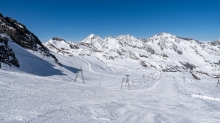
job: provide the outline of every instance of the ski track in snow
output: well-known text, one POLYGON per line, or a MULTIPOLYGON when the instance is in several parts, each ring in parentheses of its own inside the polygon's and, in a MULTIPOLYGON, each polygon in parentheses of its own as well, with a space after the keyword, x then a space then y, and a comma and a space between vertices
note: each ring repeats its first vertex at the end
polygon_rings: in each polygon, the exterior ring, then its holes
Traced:
POLYGON ((96 74, 104 77, 113 78, 114 80, 114 77, 111 77, 98 72, 94 71, 91 66, 91 65, 88 61, 80 59, 78 59, 86 63, 87 64, 90 71, 96 74))
POLYGON ((110 89, 97 86, 92 86, 66 82, 33 75, 29 75, 22 73, 13 72, 1 70, 0 75, 1 75, 0 82, 1 99, 0 114, 0 122, 4 123, 9 122, 26 122, 30 123, 45 122, 95 122, 93 123, 102 122, 115 122, 113 123, 124 122, 180 122, 184 123, 187 122, 193 123, 202 122, 218 122, 220 114, 218 112, 220 108, 217 97, 216 100, 204 101, 209 98, 205 96, 198 99, 198 95, 191 94, 191 97, 177 92, 175 84, 173 77, 169 77, 165 74, 160 72, 154 74, 155 78, 157 79, 152 86, 141 90, 120 90, 110 89))

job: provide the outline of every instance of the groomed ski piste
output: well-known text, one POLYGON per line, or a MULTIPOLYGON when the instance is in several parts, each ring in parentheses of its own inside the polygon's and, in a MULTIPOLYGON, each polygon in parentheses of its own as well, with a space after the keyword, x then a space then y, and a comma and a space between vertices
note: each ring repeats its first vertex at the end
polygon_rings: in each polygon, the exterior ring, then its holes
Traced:
POLYGON ((217 79, 212 78, 203 74, 199 74, 200 80, 195 80, 189 72, 164 72, 151 68, 145 68, 133 60, 103 63, 95 58, 88 56, 79 56, 69 57, 55 54, 64 67, 62 67, 55 63, 52 58, 44 57, 37 52, 24 49, 9 41, 10 46, 16 54, 21 66, 20 68, 12 67, 2 63, 2 67, 0 70, 0 122, 3 123, 89 123, 216 123, 220 122, 220 87, 216 87, 217 79), (82 76, 79 72, 76 81, 74 81, 78 70, 82 68, 85 84, 83 84, 82 76), (129 75, 129 87, 125 80, 122 85, 122 79, 127 77, 124 75, 129 75))

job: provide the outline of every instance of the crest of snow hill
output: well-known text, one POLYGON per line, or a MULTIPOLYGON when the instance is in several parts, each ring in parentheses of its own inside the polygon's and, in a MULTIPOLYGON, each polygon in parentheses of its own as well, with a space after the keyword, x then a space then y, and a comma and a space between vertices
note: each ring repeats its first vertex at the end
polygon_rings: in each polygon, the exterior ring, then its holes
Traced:
POLYGON ((54 59, 57 63, 61 65, 56 57, 52 54, 50 52, 33 33, 30 32, 24 25, 9 17, 4 17, 0 12, 0 35, 1 33, 0 41, 1 45, 0 43, 1 49, 0 48, 1 56, 1 62, 18 67, 20 66, 19 63, 20 62, 16 60, 16 56, 13 51, 14 50, 8 47, 10 46, 7 46, 9 40, 10 40, 24 48, 27 49, 39 52, 43 55, 45 56, 54 58, 54 59), (9 57, 10 55, 10 59, 9 57))
POLYGON ((200 42, 191 38, 180 37, 166 33, 162 33, 152 37, 148 39, 139 39, 133 36, 129 35, 121 35, 117 37, 110 37, 108 36, 103 39, 93 34, 90 35, 82 41, 74 43, 75 42, 69 42, 57 37, 52 38, 47 42, 43 44, 52 51, 63 55, 72 57, 77 56, 82 56, 87 57, 91 56, 95 57, 103 62, 108 62, 113 61, 118 62, 122 60, 127 61, 125 60, 137 62, 144 67, 152 67, 160 70, 169 72, 184 71, 196 71, 201 73, 208 74, 209 70, 216 69, 216 66, 219 66, 220 50, 220 45, 219 41, 207 42, 200 42), (208 65, 210 67, 203 67, 208 65))

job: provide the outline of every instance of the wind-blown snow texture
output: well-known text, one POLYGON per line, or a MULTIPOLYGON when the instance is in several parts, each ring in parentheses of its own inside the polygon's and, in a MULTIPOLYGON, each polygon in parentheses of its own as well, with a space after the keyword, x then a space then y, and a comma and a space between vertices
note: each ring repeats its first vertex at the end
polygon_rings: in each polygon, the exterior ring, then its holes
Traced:
POLYGON ((42 57, 39 52, 35 52, 25 49, 14 43, 9 42, 9 46, 15 51, 26 55, 16 55, 21 67, 20 68, 14 67, 10 68, 7 64, 2 63, 2 69, 0 69, 0 123, 17 122, 26 122, 31 123, 48 122, 52 123, 69 122, 82 122, 87 123, 112 122, 117 123, 124 122, 135 123, 133 122, 147 123, 172 123, 176 122, 181 123, 209 123, 220 122, 220 88, 216 87, 217 79, 212 77, 218 75, 219 46, 217 42, 209 42, 203 43, 190 39, 182 38, 169 34, 163 33, 146 40, 141 40, 129 35, 124 35, 116 37, 107 37, 103 39, 95 35, 91 35, 84 40, 76 43, 69 42, 59 38, 54 38, 44 44, 55 53, 56 58, 64 65, 62 67, 55 63, 52 57, 42 57), (75 83, 74 81, 77 71, 82 67, 85 84, 83 84, 81 75, 80 73, 75 83), (126 84, 121 85, 125 74, 129 74, 129 83, 130 87, 126 84), (27 57, 25 56, 31 56, 36 58, 27 57))

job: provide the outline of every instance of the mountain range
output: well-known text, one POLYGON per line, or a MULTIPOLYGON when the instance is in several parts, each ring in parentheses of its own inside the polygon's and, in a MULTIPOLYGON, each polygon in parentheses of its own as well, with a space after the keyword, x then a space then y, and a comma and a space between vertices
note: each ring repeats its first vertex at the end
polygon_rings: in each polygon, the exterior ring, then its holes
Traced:
POLYGON ((5 17, 0 14, 1 52, 1 62, 18 67, 20 67, 19 61, 16 57, 21 54, 13 52, 13 48, 10 48, 7 44, 8 41, 16 44, 16 46, 20 47, 27 50, 34 55, 39 58, 45 57, 50 57, 57 63, 62 66, 58 58, 57 60, 56 55, 62 55, 68 57, 80 57, 81 59, 88 58, 97 60, 106 65, 112 62, 116 64, 127 63, 131 62, 141 66, 146 69, 152 68, 160 71, 169 72, 190 72, 196 79, 200 79, 194 75, 197 73, 201 73, 210 76, 216 76, 216 72, 219 68, 220 60, 220 42, 219 40, 207 42, 201 42, 191 38, 186 38, 177 36, 167 33, 163 33, 155 35, 150 38, 146 39, 140 39, 130 35, 120 35, 116 37, 107 36, 103 39, 93 33, 83 40, 78 42, 71 42, 61 38, 57 37, 53 37, 47 42, 41 43, 39 39, 22 24, 13 19, 9 17, 5 17))
POLYGON ((110 62, 116 62, 120 63, 122 61, 130 61, 137 62, 137 64, 140 64, 148 70, 148 67, 152 67, 161 71, 172 72, 183 71, 181 72, 187 71, 203 73, 207 75, 213 75, 219 67, 220 49, 220 41, 200 42, 194 39, 190 38, 186 38, 180 37, 167 33, 160 33, 162 34, 155 35, 148 39, 139 39, 133 36, 129 35, 121 35, 117 37, 112 37, 108 36, 103 39, 96 35, 92 34, 83 40, 79 42, 72 42, 66 41, 61 38, 55 37, 51 39, 47 42, 43 43, 45 46, 53 52, 62 55, 70 57, 79 56, 89 56, 107 64, 110 62), (210 69, 214 70, 211 73, 210 69), (206 69, 209 65, 208 70, 206 69))

